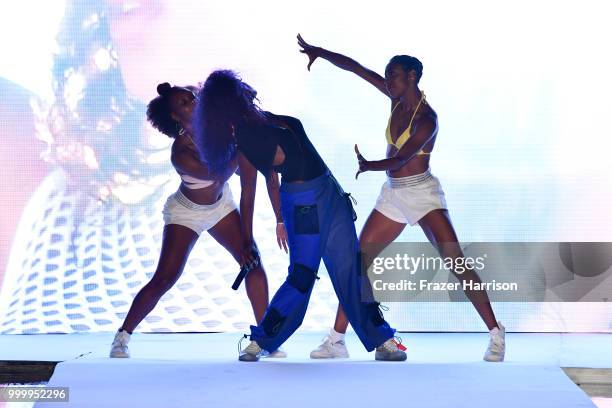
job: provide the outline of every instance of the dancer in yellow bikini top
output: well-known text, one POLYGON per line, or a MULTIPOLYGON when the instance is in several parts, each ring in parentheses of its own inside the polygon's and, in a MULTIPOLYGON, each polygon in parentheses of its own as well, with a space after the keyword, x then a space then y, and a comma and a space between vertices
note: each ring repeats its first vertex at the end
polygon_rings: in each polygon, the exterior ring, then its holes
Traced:
MULTIPOLYGON (((398 136, 397 140, 393 142, 390 129, 391 119, 396 107, 401 103, 398 101, 393 108, 389 117, 388 122, 386 129, 386 137, 388 144, 392 145, 399 151, 409 138, 412 127, 413 122, 421 104, 423 103, 427 104, 424 92, 422 92, 421 98, 417 106, 414 111, 408 126, 401 135, 398 136)), ((416 155, 428 155, 432 152, 427 152, 420 150, 416 155)))
MULTIPOLYGON (((308 69, 317 58, 323 59, 342 69, 353 73, 371 84, 391 100, 393 105, 386 131, 387 143, 398 150, 387 149, 387 159, 367 161, 355 146, 359 167, 356 176, 365 171, 386 171, 389 177, 383 185, 376 205, 367 219, 360 234, 360 250, 366 259, 373 259, 401 234, 406 225, 419 225, 427 238, 437 249, 442 258, 449 256, 460 258, 464 256, 447 209, 443 191, 438 179, 430 173, 428 155, 422 148, 432 149, 438 130, 437 114, 425 101, 425 94, 417 87, 423 71, 422 63, 416 58, 408 55, 397 55, 391 58, 385 68, 384 77, 347 56, 308 43, 298 34, 298 44, 303 48, 299 51, 308 56, 308 69), (400 102, 407 113, 414 107, 408 127, 393 141, 391 133, 393 114, 400 102), (420 154, 424 159, 412 159, 420 154), (376 243, 376 249, 372 248, 371 243, 376 243), (411 128, 416 121, 415 131, 411 128)), ((505 353, 505 328, 497 321, 485 289, 464 292, 475 307, 489 331, 490 337, 489 345, 483 357, 487 361, 503 361, 505 353)), ((331 358, 348 356, 343 336, 348 326, 348 319, 339 306, 334 326, 325 342, 310 354, 312 358, 331 358)), ((454 276, 464 282, 482 282, 475 270, 459 272, 453 270, 454 276)), ((395 125, 398 133, 403 122, 403 116, 395 125)), ((369 269, 367 264, 362 266, 365 270, 369 269)))

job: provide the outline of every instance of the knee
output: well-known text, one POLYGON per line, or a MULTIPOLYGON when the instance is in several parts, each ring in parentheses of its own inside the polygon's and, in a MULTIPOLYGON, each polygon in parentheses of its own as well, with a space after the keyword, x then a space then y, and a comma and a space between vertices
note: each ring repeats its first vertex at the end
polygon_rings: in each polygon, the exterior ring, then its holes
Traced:
POLYGON ((268 336, 273 336, 277 334, 284 323, 286 319, 286 316, 282 316, 278 310, 274 307, 270 307, 266 313, 261 323, 261 327, 268 336))
POLYGON ((319 278, 316 271, 304 265, 297 263, 291 265, 291 270, 287 278, 287 282, 301 293, 307 293, 311 290, 314 285, 315 280, 319 278))
POLYGON ((173 286, 177 279, 169 278, 156 278, 154 277, 147 286, 152 291, 156 293, 163 294, 167 292, 173 286))
POLYGON ((367 249, 367 248, 372 246, 375 243, 373 237, 371 237, 369 233, 362 231, 359 237, 359 246, 361 250, 367 249))
POLYGON ((376 238, 374 233, 371 233, 362 231, 361 235, 359 237, 359 250, 363 253, 367 253, 372 257, 378 255, 388 244, 388 242, 381 241, 380 237, 376 238))
POLYGON ((247 275, 245 281, 247 285, 254 284, 262 283, 267 281, 267 277, 265 272, 263 268, 260 266, 250 271, 247 275))

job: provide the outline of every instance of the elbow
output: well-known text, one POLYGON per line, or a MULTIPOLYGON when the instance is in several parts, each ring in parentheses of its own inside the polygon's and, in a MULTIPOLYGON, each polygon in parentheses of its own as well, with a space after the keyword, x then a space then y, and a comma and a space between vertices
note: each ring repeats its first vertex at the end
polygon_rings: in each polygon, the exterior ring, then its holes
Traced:
POLYGON ((393 171, 399 170, 400 169, 406 164, 408 160, 406 160, 403 158, 396 158, 393 162, 390 170, 393 171))
POLYGON ((274 180, 269 180, 271 181, 267 182, 267 186, 268 190, 278 190, 279 188, 279 184, 274 180))
POLYGON ((244 192, 254 193, 256 189, 257 181, 258 180, 254 177, 248 177, 244 176, 244 171, 241 177, 241 190, 244 192))
POLYGON ((242 196, 240 200, 240 213, 242 218, 243 218, 247 217, 248 219, 249 214, 252 214, 254 210, 254 202, 253 198, 249 197, 246 197, 242 196))
POLYGON ((243 185, 241 189, 241 202, 245 202, 254 201, 255 194, 255 190, 254 186, 245 186, 243 185))

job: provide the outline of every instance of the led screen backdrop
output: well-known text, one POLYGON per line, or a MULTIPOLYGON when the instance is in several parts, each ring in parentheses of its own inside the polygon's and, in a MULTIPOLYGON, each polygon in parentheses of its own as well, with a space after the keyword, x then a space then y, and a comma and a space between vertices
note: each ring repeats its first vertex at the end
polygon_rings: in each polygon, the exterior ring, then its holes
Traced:
MULTIPOLYGON (((345 54, 382 74, 389 58, 396 54, 416 55, 425 65, 421 86, 439 117, 440 129, 430 167, 444 187, 453 222, 462 242, 551 242, 612 241, 612 188, 609 155, 612 82, 612 59, 606 39, 612 38, 606 2, 588 1, 575 6, 560 2, 515 1, 503 4, 484 1, 394 2, 311 1, 304 4, 284 1, 90 0, 3 1, 0 7, 0 160, 0 333, 29 333, 116 330, 134 297, 156 268, 163 225, 161 207, 180 182, 169 161, 170 139, 154 131, 145 121, 145 107, 160 82, 197 85, 215 68, 232 68, 257 89, 264 109, 299 117, 316 147, 344 187, 357 198, 358 232, 372 209, 386 175, 366 172, 356 180, 355 142, 368 160, 384 158, 389 101, 370 85, 324 61, 316 61, 309 72, 294 38, 299 31, 307 41, 345 54)), ((138 328, 144 331, 243 331, 254 320, 244 289, 236 293, 229 288, 239 269, 229 254, 205 233, 193 251, 181 279, 138 328)), ((493 308, 510 330, 543 331, 611 331, 612 309, 604 297, 596 303, 496 303, 493 308)), ((390 303, 389 319, 399 330, 484 330, 484 326, 468 303, 390 303)), ((260 177, 253 228, 274 293, 287 274, 288 256, 275 245, 274 218, 260 177)), ((323 264, 303 327, 320 330, 332 325, 337 302, 323 264)), ((421 229, 407 227, 399 241, 426 241, 421 229)), ((236 200, 240 195, 239 181, 236 175, 229 182, 236 200)))

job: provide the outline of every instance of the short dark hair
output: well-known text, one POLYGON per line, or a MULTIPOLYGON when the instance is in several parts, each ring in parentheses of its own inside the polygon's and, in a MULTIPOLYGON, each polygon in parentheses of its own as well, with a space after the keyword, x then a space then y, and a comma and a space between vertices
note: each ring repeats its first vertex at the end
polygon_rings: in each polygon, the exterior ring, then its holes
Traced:
POLYGON ((420 60, 415 57, 407 55, 396 55, 389 60, 388 66, 395 64, 400 65, 404 71, 408 72, 412 70, 416 72, 417 79, 417 83, 418 83, 422 75, 423 70, 423 66, 420 60))
POLYGON ((169 137, 177 138, 180 127, 179 123, 171 117, 172 110, 170 103, 170 96, 176 88, 165 82, 158 85, 157 88, 158 96, 151 100, 147 106, 147 112, 146 110, 147 119, 153 127, 169 137))

